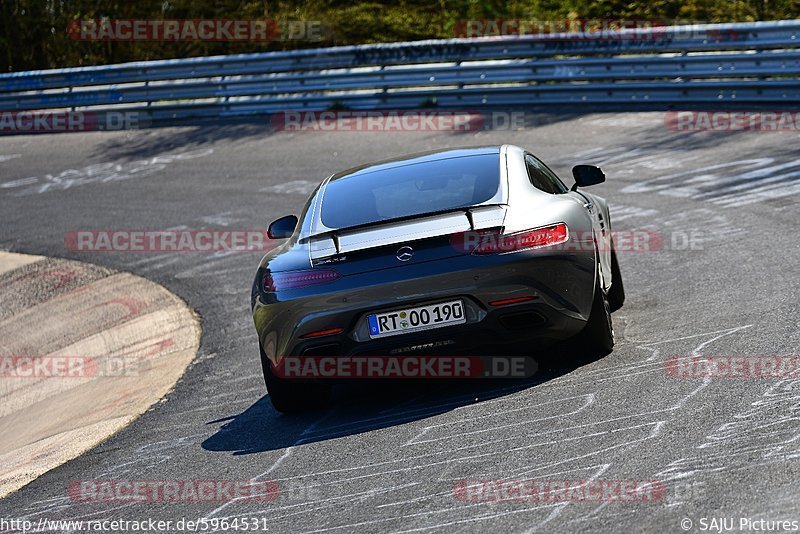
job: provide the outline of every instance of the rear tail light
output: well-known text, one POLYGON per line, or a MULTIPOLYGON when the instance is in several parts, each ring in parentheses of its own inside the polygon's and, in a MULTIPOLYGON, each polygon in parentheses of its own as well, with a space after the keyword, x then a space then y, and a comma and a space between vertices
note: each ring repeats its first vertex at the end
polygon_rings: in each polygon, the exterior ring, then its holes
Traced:
POLYGON ((274 292, 280 290, 299 288, 308 286, 333 282, 341 277, 339 273, 332 269, 316 269, 308 270, 267 273, 263 279, 263 289, 267 292, 274 292))
POLYGON ((557 224, 504 235, 502 229, 491 230, 472 233, 473 235, 464 241, 473 240, 472 253, 477 255, 500 254, 535 249, 557 245, 566 242, 569 238, 569 232, 565 223, 557 224))
POLYGON ((330 329, 316 331, 306 334, 299 336, 304 339, 320 337, 337 334, 343 332, 343 328, 332 328, 330 329))
POLYGON ((525 302, 537 299, 537 296, 521 296, 523 297, 518 297, 499 300, 489 302, 490 305, 495 307, 509 305, 518 303, 525 302))

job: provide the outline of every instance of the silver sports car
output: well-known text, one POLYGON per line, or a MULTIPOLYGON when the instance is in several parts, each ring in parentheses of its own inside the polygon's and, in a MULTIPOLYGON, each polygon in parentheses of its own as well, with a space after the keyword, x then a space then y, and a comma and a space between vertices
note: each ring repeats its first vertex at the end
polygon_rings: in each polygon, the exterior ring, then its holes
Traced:
POLYGON ((334 357, 490 353, 507 350, 533 352, 552 343, 577 336, 582 348, 599 355, 611 352, 614 342, 611 313, 623 305, 624 291, 612 239, 608 207, 604 199, 579 189, 605 181, 600 168, 581 164, 573 168, 575 183, 570 189, 541 160, 519 146, 501 146, 441 150, 364 165, 328 177, 315 189, 299 217, 288 214, 269 225, 269 237, 287 240, 266 255, 259 264, 251 294, 252 311, 260 345, 263 371, 271 402, 279 411, 296 411, 319 405, 328 395, 325 381, 297 381, 275 372, 285 357, 334 357))

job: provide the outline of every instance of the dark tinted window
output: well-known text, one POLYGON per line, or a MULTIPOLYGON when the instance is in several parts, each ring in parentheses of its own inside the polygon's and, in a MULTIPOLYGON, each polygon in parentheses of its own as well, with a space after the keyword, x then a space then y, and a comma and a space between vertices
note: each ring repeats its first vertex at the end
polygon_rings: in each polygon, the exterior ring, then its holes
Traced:
POLYGON ((526 165, 528 172, 529 178, 532 184, 539 189, 548 193, 555 194, 565 193, 569 190, 560 180, 556 175, 541 162, 528 153, 525 157, 526 165))
POLYGON ((430 161, 371 171, 367 170, 332 180, 325 190, 321 208, 321 219, 324 225, 330 228, 343 228, 390 219, 470 206, 487 201, 495 195, 499 186, 499 154, 486 154, 430 161))

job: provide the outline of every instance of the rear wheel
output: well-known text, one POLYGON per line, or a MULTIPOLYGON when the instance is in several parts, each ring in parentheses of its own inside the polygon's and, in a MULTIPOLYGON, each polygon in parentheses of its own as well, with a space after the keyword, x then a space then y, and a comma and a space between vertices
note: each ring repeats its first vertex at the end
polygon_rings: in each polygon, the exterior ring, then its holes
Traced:
POLYGON ((613 249, 611 252, 611 265, 612 283, 608 295, 608 300, 611 312, 615 312, 622 307, 625 299, 624 287, 616 253, 613 249))
POLYGON ((608 297, 598 280, 595 288, 593 302, 589 318, 580 336, 581 345, 584 350, 588 350, 592 356, 605 356, 613 350, 615 340, 608 297))
POLYGON ((271 362, 261 349, 261 357, 262 369, 269 398, 274 408, 283 413, 298 413, 318 409, 326 405, 330 395, 330 388, 325 384, 312 383, 282 378, 275 375, 271 362))

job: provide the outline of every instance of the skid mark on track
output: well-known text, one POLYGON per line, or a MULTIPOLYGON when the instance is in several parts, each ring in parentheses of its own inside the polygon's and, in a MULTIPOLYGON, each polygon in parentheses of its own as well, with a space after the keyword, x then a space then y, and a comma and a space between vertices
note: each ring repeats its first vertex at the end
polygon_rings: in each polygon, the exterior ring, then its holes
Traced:
POLYGON ((702 476, 717 472, 754 469, 760 466, 792 461, 800 457, 800 381, 791 378, 779 380, 766 386, 761 397, 751 403, 747 409, 736 414, 728 421, 711 431, 700 444, 696 446, 697 455, 680 458, 672 462, 656 475, 671 481, 691 479, 703 483, 702 476))
MULTIPOLYGON (((274 480, 282 492, 278 500, 268 504, 239 499, 220 504, 201 516, 207 519, 265 517, 278 530, 314 524, 307 532, 351 531, 357 529, 408 532, 452 529, 467 524, 488 525, 503 517, 522 516, 529 531, 545 531, 555 519, 564 524, 583 523, 601 515, 634 513, 605 503, 517 503, 505 508, 488 503, 464 503, 454 498, 453 487, 460 479, 495 479, 546 478, 586 479, 618 477, 627 455, 641 448, 658 446, 671 420, 710 385, 710 378, 680 386, 662 405, 636 406, 614 398, 614 382, 650 380, 648 376, 664 373, 664 361, 675 353, 701 355, 721 339, 742 333, 754 325, 749 324, 661 340, 625 340, 642 353, 640 359, 616 365, 591 365, 523 390, 502 386, 497 392, 511 393, 476 404, 464 404, 470 395, 432 403, 423 394, 358 421, 342 423, 335 408, 306 426, 293 445, 263 456, 269 463, 249 480, 274 480), (381 441, 382 457, 367 465, 362 454, 342 454, 340 465, 333 469, 308 469, 308 454, 337 454, 336 450, 318 449, 318 440, 340 439, 345 452, 355 438, 351 434, 377 427, 390 426, 365 434, 367 448, 380 432, 393 432, 394 448, 386 448, 386 441, 381 441), (357 510, 367 506, 376 511, 371 519, 355 522, 347 520, 347 509, 357 510), (612 418, 601 414, 616 413, 612 418)), ((205 432, 143 446, 130 455, 131 460, 114 466, 92 478, 141 478, 142 471, 157 471, 208 436, 205 432)), ((666 485, 692 476, 684 473, 694 469, 722 469, 733 461, 745 462, 747 453, 742 450, 740 460, 726 458, 721 443, 728 443, 739 434, 756 430, 751 423, 710 432, 707 447, 713 454, 679 460, 650 479, 664 480, 666 485)), ((30 504, 38 513, 106 517, 130 505, 115 503, 90 507, 72 503, 67 497, 48 503, 30 504)), ((771 459, 765 446, 758 452, 765 463, 800 453, 773 447, 771 459)), ((743 415, 741 420, 756 421, 757 413, 743 415)), ((783 398, 786 393, 775 391, 770 399, 783 398)), ((658 506, 672 506, 681 501, 673 499, 658 506)), ((786 442, 793 436, 785 431, 783 437, 786 442)), ((227 403, 225 395, 214 400, 227 403)), ((765 435, 774 429, 762 428, 765 435)))
POLYGON ((622 221, 629 220, 633 222, 644 221, 633 226, 638 230, 651 230, 664 233, 662 237, 663 246, 672 249, 682 250, 688 245, 685 241, 688 236, 695 236, 703 243, 710 240, 723 240, 739 237, 747 233, 746 229, 737 225, 727 216, 718 211, 707 208, 699 208, 673 213, 662 213, 654 209, 647 209, 634 206, 611 203, 609 207, 611 214, 612 226, 615 231, 624 231, 621 225, 616 224, 622 221))
POLYGON ((311 194, 318 184, 318 182, 315 182, 303 180, 295 180, 284 183, 281 183, 261 188, 259 192, 275 193, 288 195, 291 194, 307 196, 311 194))
MULTIPOLYGON (((124 252, 125 257, 131 259, 126 262, 126 267, 142 274, 168 275, 170 278, 181 279, 204 277, 214 278, 215 294, 220 294, 223 287, 228 295, 240 295, 242 290, 241 284, 228 284, 230 275, 242 273, 250 275, 255 272, 255 265, 273 244, 270 240, 266 239, 262 242, 264 250, 246 251, 224 249, 225 245, 221 243, 218 250, 182 252, 170 251, 124 252)), ((252 215, 243 210, 210 213, 193 217, 184 223, 159 228, 158 231, 171 232, 216 231, 222 233, 228 232, 227 228, 235 224, 245 229, 252 221, 252 215)), ((250 230, 263 233, 263 230, 250 230)))
MULTIPOLYGON (((173 439, 154 442, 140 446, 125 456, 131 460, 109 465, 105 469, 92 474, 92 480, 137 480, 142 478, 141 474, 145 469, 154 470, 173 461, 174 455, 182 452, 182 449, 194 446, 198 438, 202 438, 205 434, 191 434, 173 439)), ((83 503, 73 501, 67 494, 65 486, 61 496, 27 503, 19 511, 18 518, 34 521, 40 517, 68 520, 83 520, 101 517, 106 518, 119 517, 114 513, 124 509, 137 507, 140 503, 133 501, 121 503, 112 501, 83 503)))
POLYGON ((662 151, 622 147, 598 147, 576 154, 573 158, 601 166, 605 166, 610 175, 625 176, 638 176, 644 171, 649 175, 654 171, 673 171, 654 178, 638 181, 621 189, 623 194, 650 193, 707 202, 723 208, 739 207, 760 202, 790 197, 800 192, 800 160, 781 161, 770 157, 742 159, 707 165, 691 164, 700 156, 685 152, 679 157, 675 157, 674 151, 662 151))
POLYGON ((712 342, 755 325, 749 324, 726 329, 718 330, 684 336, 657 341, 647 342, 630 339, 627 340, 635 345, 636 348, 648 351, 652 354, 644 360, 648 362, 659 359, 661 355, 660 349, 655 346, 671 343, 710 336, 714 336, 709 340, 702 343, 692 349, 692 354, 697 355, 706 346, 712 342))
MULTIPOLYGON (((760 467, 795 461, 800 457, 800 382, 795 378, 777 380, 766 385, 761 396, 752 402, 747 409, 734 414, 729 421, 715 427, 695 448, 697 454, 679 458, 671 462, 653 476, 662 481, 671 489, 683 487, 691 489, 685 496, 678 495, 668 506, 675 506, 694 498, 711 484, 708 479, 715 474, 726 473, 739 470, 756 470, 760 467)), ((697 356, 710 344, 723 337, 743 330, 754 325, 746 325, 719 333, 696 347, 690 355, 697 356)))
MULTIPOLYGON (((284 464, 292 455, 296 447, 308 441, 307 436, 321 423, 331 415, 326 413, 319 419, 315 421, 305 428, 303 432, 294 445, 286 448, 283 452, 273 463, 267 470, 249 479, 251 481, 257 481, 270 479, 269 475, 284 464)), ((232 506, 241 500, 249 500, 249 497, 236 498, 221 505, 202 517, 207 518, 216 517, 221 512, 232 506)))
POLYGON ((612 223, 617 230, 620 227, 615 224, 617 223, 632 218, 645 218, 650 219, 658 213, 658 210, 654 209, 642 208, 635 206, 612 203, 609 206, 612 223))
MULTIPOLYGON (((608 476, 618 468, 615 458, 625 458, 626 451, 637 450, 664 437, 667 424, 710 385, 710 378, 678 385, 680 393, 663 404, 631 410, 621 402, 622 413, 610 418, 597 415, 611 411, 608 402, 617 402, 607 394, 613 381, 647 380, 651 374, 664 375, 664 360, 676 352, 698 356, 723 338, 740 334, 752 325, 742 325, 668 339, 648 341, 628 340, 636 349, 644 351, 641 360, 620 365, 582 368, 581 372, 563 375, 529 389, 494 398, 476 405, 452 401, 449 419, 439 419, 441 406, 424 405, 424 396, 413 398, 372 418, 342 424, 333 416, 307 428, 299 441, 256 478, 268 478, 288 489, 289 497, 259 508, 258 513, 266 514, 277 527, 292 525, 301 516, 310 524, 331 523, 325 519, 331 510, 337 510, 337 517, 348 517, 341 510, 369 505, 376 509, 400 512, 366 521, 334 523, 309 532, 345 531, 362 528, 406 532, 447 529, 459 524, 490 521, 504 516, 524 514, 532 531, 539 530, 574 507, 577 511, 564 521, 583 521, 588 516, 619 512, 605 504, 525 503, 500 511, 488 503, 461 503, 454 498, 453 486, 458 480, 478 476, 487 479, 537 478, 582 473, 581 478, 608 476), (329 439, 372 428, 377 424, 393 424, 398 436, 406 435, 385 458, 368 464, 360 462, 331 469, 300 471, 291 466, 297 453, 313 454, 315 440, 329 439), (590 383, 593 387, 579 394, 563 394, 590 383), (303 488, 304 494, 291 496, 295 488, 303 488), (408 507, 423 508, 406 514, 408 507), (470 509, 468 520, 464 518, 464 509, 470 509), (431 416, 420 424, 414 420, 431 416), (309 447, 298 448, 306 441, 309 447)), ((245 502, 225 504, 205 517, 245 517, 255 512, 245 502)))
POLYGON ((104 184, 146 177, 159 173, 175 161, 188 160, 207 156, 213 153, 213 149, 208 148, 170 154, 162 154, 149 158, 135 161, 118 163, 114 162, 94 164, 78 169, 68 169, 56 174, 47 174, 40 177, 32 176, 0 183, 0 190, 8 190, 12 196, 19 197, 47 193, 53 191, 63 191, 90 184, 104 184))
POLYGON ((421 432, 402 445, 406 446, 416 444, 425 444, 450 439, 456 436, 461 437, 471 436, 517 426, 522 426, 567 416, 574 415, 590 406, 595 400, 594 393, 575 397, 544 402, 536 406, 537 409, 555 407, 556 413, 552 415, 541 415, 523 419, 510 424, 497 426, 486 426, 487 422, 481 422, 479 430, 465 431, 463 425, 468 423, 473 424, 478 421, 491 418, 501 419, 510 414, 522 411, 531 411, 531 407, 526 407, 500 411, 482 415, 477 417, 467 415, 463 418, 424 427, 421 432), (446 433, 437 437, 430 437, 432 430, 455 426, 454 425, 462 426, 455 435, 446 433), (558 411, 568 402, 575 401, 575 407, 562 412, 558 411), (423 435, 428 439, 420 439, 423 435))

